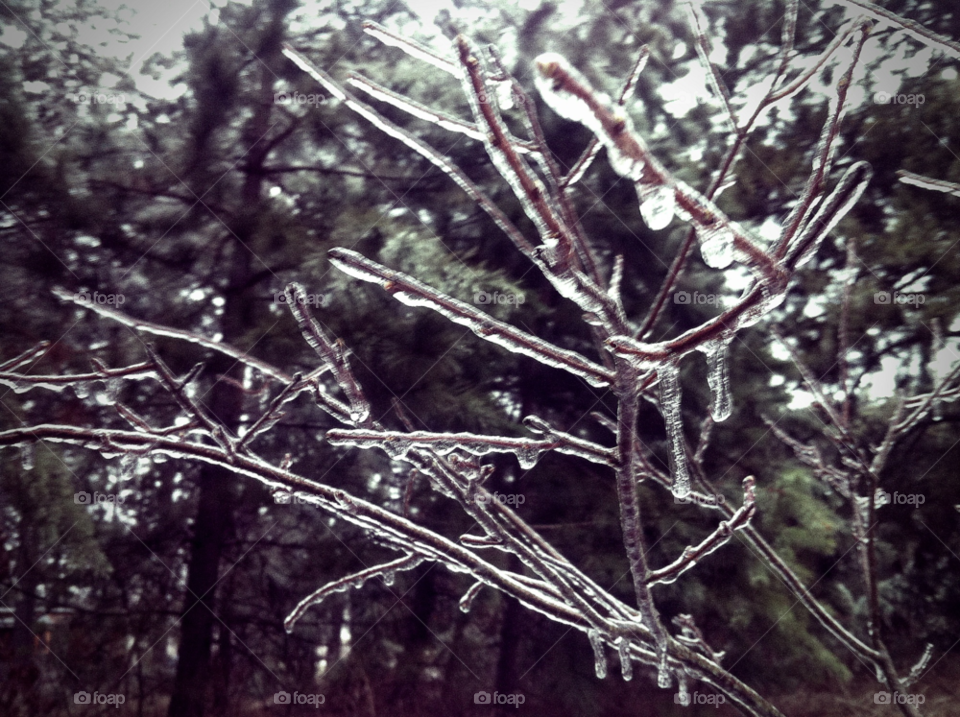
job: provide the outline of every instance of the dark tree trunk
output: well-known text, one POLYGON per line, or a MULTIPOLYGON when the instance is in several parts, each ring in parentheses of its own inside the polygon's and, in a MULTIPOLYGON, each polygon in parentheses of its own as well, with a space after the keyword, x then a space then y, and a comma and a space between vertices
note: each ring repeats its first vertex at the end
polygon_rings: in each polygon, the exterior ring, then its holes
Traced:
MULTIPOLYGON (((205 465, 201 470, 198 484, 199 500, 191 551, 175 682, 168 710, 169 717, 204 717, 211 678, 211 654, 214 624, 220 621, 216 614, 216 589, 225 549, 234 532, 233 514, 237 506, 241 479, 227 469, 205 465)), ((258 52, 261 69, 258 101, 244 132, 246 153, 243 168, 245 175, 238 209, 230 228, 232 237, 226 270, 229 280, 226 290, 222 330, 224 342, 243 348, 243 337, 255 320, 256 301, 253 295, 254 251, 258 243, 259 221, 265 175, 262 170, 267 158, 275 72, 281 58, 280 45, 289 1, 271 2, 272 17, 258 52)), ((217 380, 209 401, 203 401, 222 424, 235 434, 243 411, 243 393, 228 381, 217 380)), ((242 366, 232 359, 218 355, 208 365, 214 377, 228 376, 239 382, 242 378, 242 366)), ((221 650, 221 660, 230 660, 230 650, 221 650)), ((229 675, 230 666, 221 664, 221 675, 229 675)), ((227 686, 218 681, 218 690, 226 690, 227 686)), ((221 641, 221 646, 230 639, 228 634, 221 641)), ((224 707, 222 694, 217 707, 224 707)))

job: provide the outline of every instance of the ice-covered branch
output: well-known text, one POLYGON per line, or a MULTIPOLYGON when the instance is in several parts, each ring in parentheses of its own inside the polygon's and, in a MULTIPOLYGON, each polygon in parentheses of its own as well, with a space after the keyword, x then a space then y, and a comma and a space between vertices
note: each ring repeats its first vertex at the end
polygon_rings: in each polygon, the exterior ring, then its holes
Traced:
MULTIPOLYGON (((579 181, 584 175, 603 146, 598 138, 594 136, 561 183, 562 188, 570 187, 579 181)), ((633 92, 639 79, 640 75, 645 68, 650 56, 650 49, 648 45, 644 45, 640 49, 632 71, 624 85, 617 102, 617 106, 624 107, 628 99, 633 92)))
POLYGON ((425 431, 403 432, 332 429, 325 436, 332 445, 348 445, 363 448, 379 448, 395 459, 403 459, 411 448, 421 447, 430 449, 443 456, 457 450, 462 450, 478 457, 492 453, 510 453, 516 455, 523 469, 528 470, 533 467, 543 453, 551 450, 580 457, 602 465, 612 466, 616 464, 616 456, 611 450, 584 440, 552 430, 542 439, 535 439, 479 435, 467 433, 433 433, 425 431))
POLYGON ((334 593, 345 591, 350 588, 359 588, 368 580, 375 577, 382 577, 385 583, 389 585, 393 584, 395 572, 415 569, 426 559, 420 555, 408 554, 402 557, 386 563, 362 570, 329 583, 319 589, 299 602, 293 610, 284 621, 284 626, 288 634, 292 632, 296 623, 310 607, 320 604, 325 598, 334 593))
POLYGON ((455 62, 436 53, 409 38, 400 36, 388 30, 374 21, 364 21, 362 25, 364 32, 379 40, 386 45, 400 48, 410 56, 428 63, 456 77, 459 77, 459 70, 455 62))
MULTIPOLYGON (((355 74, 351 74, 348 79, 348 83, 360 89, 372 97, 392 105, 404 111, 413 116, 453 132, 463 134, 473 139, 483 141, 485 137, 484 133, 474 124, 465 122, 444 112, 432 109, 425 106, 393 91, 365 77, 355 74)), ((527 143, 515 138, 511 138, 511 144, 521 153, 528 153, 538 150, 527 143)))
POLYGON ((561 369, 582 377, 594 386, 605 386, 613 381, 613 372, 575 352, 557 347, 510 325, 493 318, 470 305, 446 295, 401 272, 389 269, 350 250, 333 248, 329 254, 332 263, 345 272, 358 279, 378 284, 407 306, 423 306, 438 312, 453 322, 468 328, 479 337, 497 344, 515 353, 519 353, 552 367, 561 369))
MULTIPOLYGON (((800 248, 794 246, 793 239, 799 233, 806 230, 824 213, 836 215, 837 208, 820 210, 814 220, 807 220, 822 192, 836 152, 840 126, 848 108, 847 95, 851 85, 853 75, 871 28, 870 23, 858 20, 854 41, 854 47, 844 72, 836 83, 835 91, 830 98, 830 109, 814 154, 812 170, 801 196, 786 222, 774 255, 779 259, 790 250, 793 254, 791 268, 795 267, 800 258, 807 253, 806 247, 800 248)), ((846 194, 853 192, 855 196, 851 203, 860 196, 854 189, 870 178, 857 177, 865 170, 851 168, 840 184, 846 194)), ((833 227, 831 225, 820 233, 821 237, 833 227)), ((863 162, 853 166, 867 165, 863 162)))
POLYGON ((402 142, 432 163, 451 178, 477 205, 483 209, 525 256, 538 262, 533 247, 506 215, 484 192, 447 158, 428 145, 380 115, 375 110, 359 100, 343 88, 326 73, 311 63, 302 55, 289 46, 284 46, 283 53, 336 97, 341 100, 352 110, 369 121, 376 127, 390 136, 402 142))
POLYGON ((832 4, 853 7, 863 11, 878 20, 892 24, 896 26, 925 45, 938 49, 954 59, 960 59, 960 44, 928 29, 920 24, 884 9, 867 0, 831 0, 832 4))
POLYGON ((612 167, 620 175, 636 183, 641 212, 651 229, 664 229, 676 214, 696 225, 705 261, 715 268, 725 268, 735 258, 756 270, 769 283, 780 284, 782 273, 770 256, 755 243, 740 226, 730 220, 713 202, 673 177, 649 151, 644 142, 633 130, 628 116, 611 108, 606 100, 600 97, 580 74, 560 55, 550 53, 537 57, 537 85, 544 99, 559 115, 582 124, 592 130, 605 146, 612 167))
POLYGON ((737 117, 731 105, 731 98, 719 70, 714 63, 710 61, 709 57, 711 50, 702 18, 693 2, 687 2, 686 7, 690 26, 695 38, 694 44, 701 63, 707 74, 712 90, 724 107, 725 113, 730 123, 734 136, 740 132, 737 117))
POLYGON ((900 182, 922 188, 945 193, 956 197, 960 197, 960 184, 927 177, 905 170, 898 170, 897 173, 900 182))
POLYGON ((291 283, 286 288, 286 297, 291 311, 299 324, 304 338, 321 359, 324 365, 334 372, 335 379, 350 403, 350 419, 352 423, 366 425, 370 423, 370 406, 350 368, 346 347, 341 340, 332 340, 312 315, 305 301, 306 292, 298 283, 291 283))
POLYGON ((672 583, 683 573, 696 565, 699 560, 720 548, 729 541, 735 530, 741 530, 747 526, 756 510, 755 501, 755 479, 751 476, 743 480, 744 500, 742 505, 730 519, 721 522, 717 529, 697 545, 686 547, 680 557, 672 563, 662 568, 650 572, 647 577, 647 581, 651 585, 672 583))

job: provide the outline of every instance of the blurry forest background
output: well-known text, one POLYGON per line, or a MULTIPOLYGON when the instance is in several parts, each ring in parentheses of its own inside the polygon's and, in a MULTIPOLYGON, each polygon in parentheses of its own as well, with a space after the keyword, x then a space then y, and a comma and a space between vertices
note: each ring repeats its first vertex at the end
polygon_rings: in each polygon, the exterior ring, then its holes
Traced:
MULTIPOLYGON (((615 97, 644 43, 653 51, 629 107, 637 127, 670 170, 696 188, 705 189, 731 139, 719 104, 706 87, 682 7, 673 1, 535 2, 461 0, 435 16, 404 2, 307 2, 272 0, 211 5, 174 55, 151 55, 141 72, 178 90, 153 97, 127 71, 130 60, 101 53, 90 27, 123 41, 131 11, 111 2, 5 0, 0 15, 0 362, 46 339, 53 342, 32 373, 89 372, 91 354, 112 367, 144 360, 143 336, 52 295, 52 287, 124 297, 119 309, 135 317, 218 338, 290 372, 313 369, 316 360, 277 293, 295 279, 317 296, 316 315, 355 352, 353 366, 380 416, 398 399, 418 429, 525 436, 518 417, 534 413, 567 431, 583 427, 608 442, 590 411, 613 415, 610 397, 565 374, 501 350, 427 310, 407 308, 330 267, 327 250, 347 246, 469 302, 477 291, 523 294, 524 302, 491 308, 499 316, 559 345, 596 355, 578 310, 555 293, 461 190, 421 158, 341 107, 280 53, 286 41, 338 78, 353 70, 432 106, 463 115, 467 104, 457 83, 361 32, 368 19, 442 50, 457 31, 494 44, 533 98, 531 60, 544 50, 560 52, 602 89, 615 97), (295 92, 314 99, 286 104, 276 94, 295 92), (96 90, 110 101, 82 100, 96 90)), ((264 488, 214 468, 160 460, 119 461, 50 444, 24 456, 10 448, 0 453, 0 710, 3 715, 127 714, 184 716, 317 714, 313 707, 273 705, 275 692, 324 694, 323 715, 491 715, 472 698, 479 690, 524 694, 526 704, 499 712, 544 716, 734 714, 730 707, 680 707, 648 677, 597 680, 585 638, 485 589, 467 615, 457 608, 468 580, 433 564, 329 598, 286 635, 281 621, 297 602, 323 583, 379 560, 384 551, 310 505, 276 504, 264 488), (124 707, 74 705, 79 690, 125 695, 124 707), (77 504, 79 491, 123 498, 123 503, 77 504)), ((960 326, 960 199, 898 183, 897 169, 960 182, 960 85, 957 65, 888 27, 874 35, 860 97, 845 121, 838 168, 867 159, 875 171, 868 192, 801 274, 774 320, 816 376, 835 390, 840 276, 850 242, 857 252, 849 360, 858 399, 858 433, 875 444, 884 433, 895 387, 921 391, 956 359, 960 326), (875 303, 882 292, 922 292, 924 304, 875 303), (877 92, 924 95, 923 105, 874 102, 877 92)), ((734 497, 744 476, 757 476, 760 530, 836 616, 860 626, 866 607, 843 502, 769 430, 765 418, 805 440, 816 440, 824 421, 767 322, 742 333, 731 347, 732 417, 717 428, 704 466, 734 497)), ((924 495, 923 505, 891 504, 880 512, 880 595, 888 640, 898 664, 912 664, 930 642, 936 663, 920 684, 929 715, 960 711, 960 550, 959 411, 955 404, 910 436, 881 478, 886 491, 924 495)), ((691 613, 728 668, 791 715, 894 714, 872 703, 877 682, 816 623, 747 547, 736 539, 657 595, 665 618, 691 613)), ((529 471, 500 455, 492 489, 525 496, 518 512, 595 580, 633 604, 610 471, 576 458, 550 454, 529 471)), ((469 528, 467 515, 381 453, 332 448, 321 439, 333 422, 302 398, 257 449, 278 464, 290 452, 296 470, 374 500, 451 536, 469 528)), ((719 205, 759 234, 786 215, 805 177, 827 108, 824 95, 810 88, 772 112, 752 138, 719 205)), ((625 256, 624 299, 629 316, 640 316, 653 299, 687 227, 651 232, 640 219, 634 190, 600 156, 583 181, 577 207, 606 267, 617 253, 625 256)), ((0 389, 0 430, 33 422, 125 427, 110 393, 155 425, 170 424, 179 409, 157 385, 94 383, 78 393, 0 389)), ((715 59, 738 105, 770 72, 779 44, 784 5, 780 0, 706 3, 715 59)), ((181 341, 160 338, 156 349, 179 374, 205 360, 203 401, 226 425, 241 426, 263 399, 233 362, 181 341)), ((530 225, 479 143, 379 105, 384 114, 455 160, 522 226, 530 225)), ((653 561, 661 563, 711 528, 703 514, 641 484, 653 561)), ((800 3, 797 50, 810 56, 826 46, 846 16, 842 7, 810 0, 800 3)), ((888 0, 879 4, 953 39, 960 38, 956 0, 888 0)), ((563 168, 572 165, 591 137, 538 103, 550 144, 563 168)), ((744 277, 710 270, 695 256, 679 290, 735 297, 744 277)), ((701 361, 684 362, 684 405, 691 437, 710 403, 701 361)), ((653 340, 693 327, 716 307, 670 302, 653 340)), ((648 405, 641 438, 667 462, 662 420, 648 405)))

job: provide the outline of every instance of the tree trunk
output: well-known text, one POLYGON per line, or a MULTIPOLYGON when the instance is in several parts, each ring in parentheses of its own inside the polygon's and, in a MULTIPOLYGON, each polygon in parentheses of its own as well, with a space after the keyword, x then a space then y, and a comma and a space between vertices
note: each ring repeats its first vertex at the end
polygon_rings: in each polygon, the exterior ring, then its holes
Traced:
MULTIPOLYGON (((242 480, 228 470, 207 465, 202 468, 198 482, 199 502, 192 544, 175 683, 168 711, 169 717, 203 717, 207 703, 213 631, 215 621, 216 589, 224 548, 234 533, 233 516, 242 480)), ((273 83, 277 75, 269 67, 278 65, 280 45, 288 2, 271 2, 273 15, 258 53, 261 65, 259 97, 244 133, 246 149, 240 207, 230 228, 235 240, 231 243, 222 330, 224 343, 242 347, 244 332, 254 325, 256 302, 252 292, 253 264, 265 175, 262 170, 269 152, 267 145, 273 99, 273 83)), ((208 406, 218 421, 235 434, 243 411, 243 394, 237 387, 219 379, 213 388, 208 406)), ((238 382, 242 380, 243 367, 234 360, 219 355, 208 364, 215 377, 229 376, 238 382)), ((222 665, 223 674, 229 674, 229 666, 222 665)), ((230 659, 228 650, 220 658, 230 659)))

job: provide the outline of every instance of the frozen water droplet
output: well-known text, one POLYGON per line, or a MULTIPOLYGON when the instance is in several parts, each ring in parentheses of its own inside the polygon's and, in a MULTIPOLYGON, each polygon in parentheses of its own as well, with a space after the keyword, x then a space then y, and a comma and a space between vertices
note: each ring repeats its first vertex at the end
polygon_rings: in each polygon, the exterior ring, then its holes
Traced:
POLYGON ((521 446, 516 453, 520 466, 524 470, 531 470, 537 462, 540 456, 540 452, 537 448, 530 446, 521 446))
POLYGON ((660 409, 665 422, 667 435, 670 446, 670 465, 673 482, 672 489, 675 496, 681 497, 689 493, 690 480, 686 458, 681 415, 681 392, 679 378, 679 367, 673 363, 666 363, 657 368, 659 380, 660 396, 660 409))
POLYGON ((607 666, 606 657, 604 653, 603 644, 599 631, 595 629, 591 629, 588 633, 588 637, 590 641, 594 654, 595 660, 595 671, 598 679, 605 679, 607 672, 607 666))
POLYGON ((105 381, 106 389, 107 401, 112 404, 117 402, 121 383, 119 379, 113 378, 105 381))
POLYGON ((152 459, 154 463, 159 464, 165 463, 168 459, 167 455, 160 453, 156 453, 152 455, 152 459))
POLYGON ((396 575, 394 571, 390 570, 384 572, 382 576, 384 581, 385 585, 390 586, 394 585, 396 575))
POLYGON ((618 642, 618 648, 622 677, 624 681, 631 681, 633 674, 632 662, 629 653, 629 640, 625 638, 620 638, 618 642))
POLYGON ((23 470, 28 471, 32 470, 35 464, 35 445, 32 443, 26 443, 21 445, 21 463, 23 470))
POLYGON ((731 415, 732 407, 726 356, 732 337, 727 339, 720 339, 703 344, 698 348, 705 353, 707 362, 708 372, 707 379, 713 398, 711 413, 714 421, 721 422, 725 420, 731 415))
POLYGON ((515 105, 514 100, 512 83, 508 81, 495 82, 496 97, 499 108, 503 111, 507 111, 513 109, 515 105))
POLYGON ((640 211, 644 221, 651 230, 658 231, 667 227, 673 221, 676 204, 675 193, 673 188, 667 184, 653 187, 644 187, 640 184, 637 189, 640 203, 640 211))
POLYGON ((89 396, 90 392, 90 385, 86 382, 80 382, 73 385, 73 389, 75 394, 77 398, 81 400, 85 399, 89 396))
POLYGON ((698 226, 697 233, 700 244, 701 254, 705 263, 713 269, 726 269, 734 260, 734 233, 727 227, 721 227, 705 229, 698 226))

